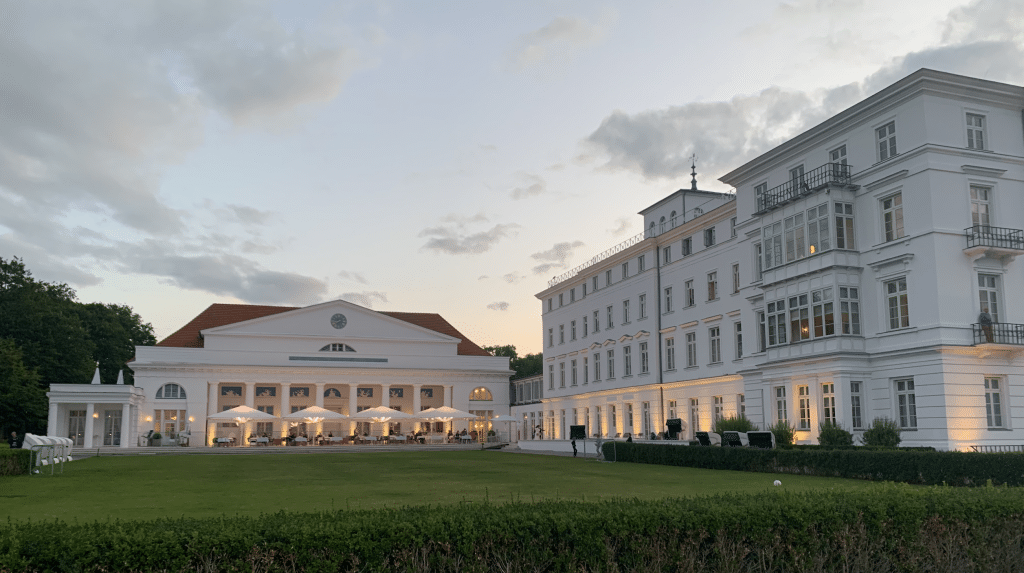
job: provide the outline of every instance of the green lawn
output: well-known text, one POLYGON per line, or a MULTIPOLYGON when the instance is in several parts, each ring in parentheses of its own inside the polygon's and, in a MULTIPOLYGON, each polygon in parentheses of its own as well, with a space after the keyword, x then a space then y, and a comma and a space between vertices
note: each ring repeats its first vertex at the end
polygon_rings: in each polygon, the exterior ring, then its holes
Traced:
POLYGON ((132 520, 183 516, 198 517, 246 515, 284 511, 306 511, 468 503, 484 501, 571 499, 597 500, 618 497, 648 499, 773 490, 772 481, 780 478, 786 491, 826 488, 866 489, 877 485, 855 480, 696 469, 625 463, 600 463, 592 460, 490 451, 220 456, 222 455, 101 457, 67 463, 63 475, 0 477, 0 518, 27 520, 103 521, 115 518, 132 520))

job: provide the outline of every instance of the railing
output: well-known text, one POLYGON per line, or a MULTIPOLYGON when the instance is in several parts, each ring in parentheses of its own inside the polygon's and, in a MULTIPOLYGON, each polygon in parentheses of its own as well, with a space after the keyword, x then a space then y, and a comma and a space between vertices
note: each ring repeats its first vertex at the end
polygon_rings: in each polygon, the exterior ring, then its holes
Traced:
POLYGON ((983 225, 976 225, 965 229, 965 233, 967 240, 967 248, 982 246, 1019 250, 1024 250, 1024 231, 1017 229, 1002 228, 983 225))
POLYGON ((970 445, 971 452, 992 453, 1019 452, 1024 452, 1024 445, 970 445))
POLYGON ((587 268, 594 265, 599 262, 630 247, 641 242, 651 235, 646 230, 595 256, 586 262, 572 269, 554 277, 548 283, 549 287, 553 286, 577 275, 587 268))
POLYGON ((843 185, 851 185, 852 177, 852 168, 849 164, 827 163, 804 174, 798 178, 792 179, 769 190, 757 197, 758 214, 773 209, 787 202, 812 193, 817 190, 830 184, 843 185))
POLYGON ((984 324, 977 323, 972 324, 974 345, 990 343, 1013 345, 1019 345, 1024 346, 1024 324, 995 323, 989 324, 984 324))

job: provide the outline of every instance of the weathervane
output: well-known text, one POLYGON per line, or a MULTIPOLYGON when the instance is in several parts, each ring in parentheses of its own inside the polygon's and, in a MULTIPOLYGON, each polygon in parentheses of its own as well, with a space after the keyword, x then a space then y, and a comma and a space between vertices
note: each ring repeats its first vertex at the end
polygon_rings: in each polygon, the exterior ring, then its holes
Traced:
POLYGON ((691 164, 692 171, 691 176, 692 174, 691 189, 693 192, 698 190, 697 186, 695 166, 696 156, 694 153, 691 158, 692 160, 692 166, 691 164))

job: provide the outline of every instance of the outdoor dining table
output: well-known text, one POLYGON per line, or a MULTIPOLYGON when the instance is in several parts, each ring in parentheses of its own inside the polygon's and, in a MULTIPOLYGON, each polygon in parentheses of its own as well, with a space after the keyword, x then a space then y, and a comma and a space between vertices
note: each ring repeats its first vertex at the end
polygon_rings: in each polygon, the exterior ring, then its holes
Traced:
POLYGON ((230 446, 232 441, 231 438, 215 438, 215 442, 219 447, 222 446, 227 447, 225 446, 230 446))
POLYGON ((445 442, 445 436, 441 435, 431 435, 427 437, 428 443, 435 444, 440 444, 445 442))
POLYGON ((360 438, 363 442, 374 442, 378 441, 378 437, 376 436, 362 436, 364 437, 360 438))
POLYGON ((332 443, 339 442, 343 442, 346 438, 347 437, 341 436, 332 436, 327 439, 332 443))
POLYGON ((303 437, 297 437, 293 439, 293 443, 299 444, 308 445, 308 439, 303 437))
POLYGON ((391 442, 391 441, 396 442, 404 442, 406 441, 406 437, 401 435, 393 435, 388 437, 388 441, 391 442))
POLYGON ((468 435, 461 435, 460 434, 459 439, 464 442, 472 441, 473 440, 472 436, 468 435))

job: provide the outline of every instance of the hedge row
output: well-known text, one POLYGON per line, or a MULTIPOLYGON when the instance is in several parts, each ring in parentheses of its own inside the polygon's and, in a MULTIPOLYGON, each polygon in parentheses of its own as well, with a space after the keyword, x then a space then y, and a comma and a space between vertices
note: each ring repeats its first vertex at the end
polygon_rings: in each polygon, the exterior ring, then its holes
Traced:
POLYGON ((825 491, 795 494, 772 488, 764 494, 647 501, 625 499, 595 503, 565 502, 486 504, 307 514, 282 513, 260 516, 73 524, 57 522, 0 524, 0 571, 460 571, 464 572, 507 571, 859 571, 912 573, 930 571, 1013 571, 1024 559, 1024 491, 1014 488, 917 488, 894 484, 865 491, 825 491))
POLYGON ((22 449, 8 449, 0 449, 0 476, 5 476, 27 474, 31 463, 31 451, 22 449))
POLYGON ((606 460, 752 472, 785 473, 934 485, 975 486, 989 484, 1019 486, 1024 485, 1024 455, 899 450, 831 449, 771 449, 674 446, 616 442, 603 444, 602 452, 606 460))

